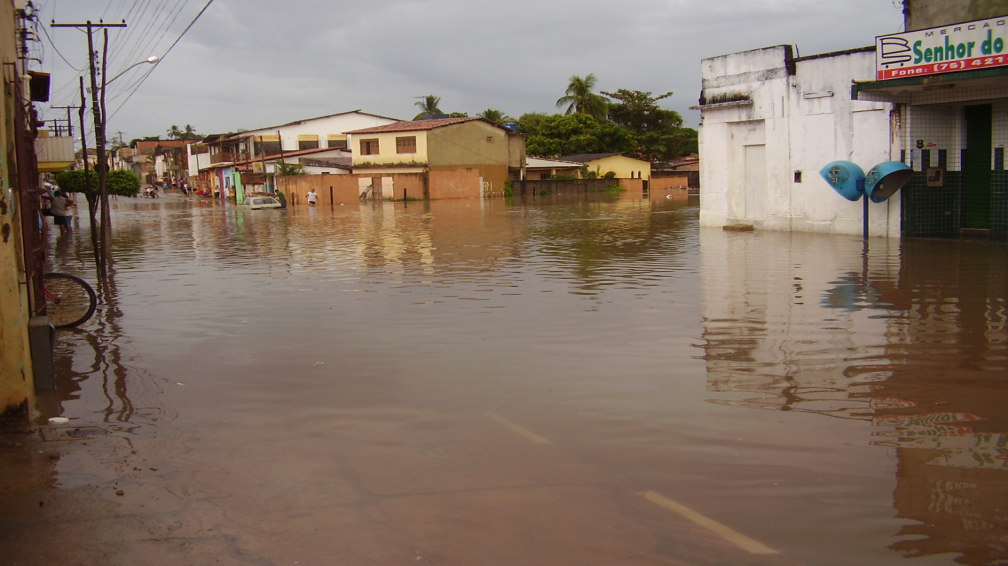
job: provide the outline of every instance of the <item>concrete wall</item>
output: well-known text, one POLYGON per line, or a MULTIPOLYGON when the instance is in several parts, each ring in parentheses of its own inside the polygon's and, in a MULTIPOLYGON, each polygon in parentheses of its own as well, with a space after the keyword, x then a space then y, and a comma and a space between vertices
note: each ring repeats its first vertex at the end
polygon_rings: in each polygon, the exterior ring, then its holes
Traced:
MULTIPOLYGON (((776 46, 703 60, 702 122, 699 137, 701 156, 700 223, 704 226, 747 224, 762 229, 861 234, 862 204, 842 199, 817 174, 831 160, 850 160, 866 170, 878 163, 890 159, 890 104, 850 100, 850 84, 853 79, 872 79, 874 72, 874 50, 866 49, 795 59, 789 46, 776 46)), ((870 224, 872 235, 900 236, 899 195, 883 204, 871 204, 870 224)))
POLYGON ((356 167, 371 165, 383 166, 414 164, 420 168, 428 163, 428 131, 405 131, 403 132, 396 132, 365 134, 356 134, 353 139, 352 155, 353 163, 356 167), (397 138, 414 138, 416 143, 416 151, 411 153, 398 153, 396 142, 397 138), (361 153, 361 143, 366 140, 378 140, 379 153, 366 155, 361 153))
POLYGON ((506 130, 482 121, 474 120, 432 130, 428 134, 428 163, 433 167, 468 165, 502 165, 506 167, 509 162, 509 143, 506 130))
POLYGON ((429 199, 476 198, 481 197, 480 188, 480 171, 476 168, 464 168, 451 167, 447 168, 432 168, 429 174, 429 199))
POLYGON ((346 205, 360 203, 361 191, 373 186, 376 193, 387 199, 419 198, 426 198, 426 175, 421 173, 383 173, 370 175, 306 175, 278 177, 277 182, 278 189, 283 192, 290 206, 307 205, 306 195, 312 188, 318 193, 318 205, 346 205))
POLYGON ((298 149, 298 137, 302 135, 318 136, 319 148, 327 147, 328 135, 340 135, 350 131, 383 125, 396 122, 395 120, 358 112, 350 112, 331 116, 309 119, 282 125, 243 132, 243 135, 254 136, 276 136, 279 130, 281 146, 284 151, 293 151, 298 149))
POLYGON ((28 331, 30 316, 28 305, 27 286, 21 283, 24 279, 21 207, 14 202, 27 187, 20 186, 15 151, 16 108, 24 102, 19 97, 20 89, 8 88, 16 83, 7 82, 19 73, 15 70, 18 66, 15 42, 14 9, 11 0, 0 0, 0 51, 5 87, 0 95, 0 145, 6 158, 0 160, 0 224, 3 236, 0 240, 0 424, 4 428, 27 428, 34 400, 34 382, 28 331))
POLYGON ((904 11, 905 29, 910 31, 942 26, 947 24, 986 19, 1008 14, 1008 8, 1003 0, 943 0, 939 3, 932 0, 904 0, 904 11))
POLYGON ((577 179, 573 180, 536 180, 512 181, 512 185, 514 196, 537 195, 581 195, 594 192, 603 192, 616 184, 617 180, 607 179, 577 179))

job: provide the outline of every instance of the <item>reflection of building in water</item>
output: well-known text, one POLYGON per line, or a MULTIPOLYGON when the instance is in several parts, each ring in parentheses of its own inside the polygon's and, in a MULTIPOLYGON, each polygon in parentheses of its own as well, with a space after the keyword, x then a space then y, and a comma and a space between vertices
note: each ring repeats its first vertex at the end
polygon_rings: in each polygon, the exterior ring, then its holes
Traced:
POLYGON ((911 555, 957 553, 967 564, 986 564, 1006 556, 1004 538, 1008 531, 1008 427, 1004 376, 1008 374, 1008 259, 1002 247, 966 242, 928 241, 873 241, 864 262, 859 240, 705 230, 701 232, 702 309, 709 391, 721 393, 751 393, 749 400, 714 400, 748 407, 798 410, 872 421, 875 426, 872 444, 894 448, 899 463, 894 505, 900 517, 911 520, 892 549, 911 555))
MULTIPOLYGON (((809 411, 868 418, 870 384, 887 376, 883 361, 873 356, 884 343, 886 323, 861 305, 866 287, 860 274, 864 270, 861 241, 808 234, 766 233, 727 233, 717 230, 701 231, 704 332, 708 369, 708 387, 711 391, 760 393, 756 398, 731 402, 746 405, 809 411), (823 310, 823 289, 835 289, 831 298, 848 304, 823 310)), ((888 247, 898 243, 882 240, 869 270, 876 285, 890 283, 895 277, 888 247)))

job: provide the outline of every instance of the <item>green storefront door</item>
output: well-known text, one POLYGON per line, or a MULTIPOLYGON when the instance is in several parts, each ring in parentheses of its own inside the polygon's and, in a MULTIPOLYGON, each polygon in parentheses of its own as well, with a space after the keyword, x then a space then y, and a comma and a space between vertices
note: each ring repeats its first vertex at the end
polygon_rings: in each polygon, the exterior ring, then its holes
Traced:
POLYGON ((991 177, 992 164, 991 160, 992 144, 992 107, 989 105, 965 106, 966 138, 967 145, 965 150, 964 177, 964 196, 963 200, 964 212, 964 228, 990 229, 991 177))

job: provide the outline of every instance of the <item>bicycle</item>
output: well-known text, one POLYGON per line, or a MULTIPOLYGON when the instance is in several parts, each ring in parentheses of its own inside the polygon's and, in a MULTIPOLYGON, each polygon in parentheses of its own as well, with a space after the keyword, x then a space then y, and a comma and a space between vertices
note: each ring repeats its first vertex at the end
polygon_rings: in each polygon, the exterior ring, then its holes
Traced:
POLYGON ((93 288, 85 281, 77 276, 61 273, 51 273, 43 273, 43 288, 47 302, 47 312, 54 327, 58 329, 64 329, 76 327, 88 320, 96 312, 97 302, 97 297, 93 288))

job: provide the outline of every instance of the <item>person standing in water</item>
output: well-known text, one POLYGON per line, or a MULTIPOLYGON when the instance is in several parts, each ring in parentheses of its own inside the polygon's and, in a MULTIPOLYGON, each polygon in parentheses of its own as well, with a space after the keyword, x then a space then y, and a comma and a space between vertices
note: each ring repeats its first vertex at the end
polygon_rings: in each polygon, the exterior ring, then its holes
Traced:
POLYGON ((71 218, 68 214, 67 208, 68 204, 68 199, 66 193, 61 190, 56 190, 53 194, 52 198, 51 213, 55 225, 59 226, 61 234, 69 234, 72 230, 71 218))

